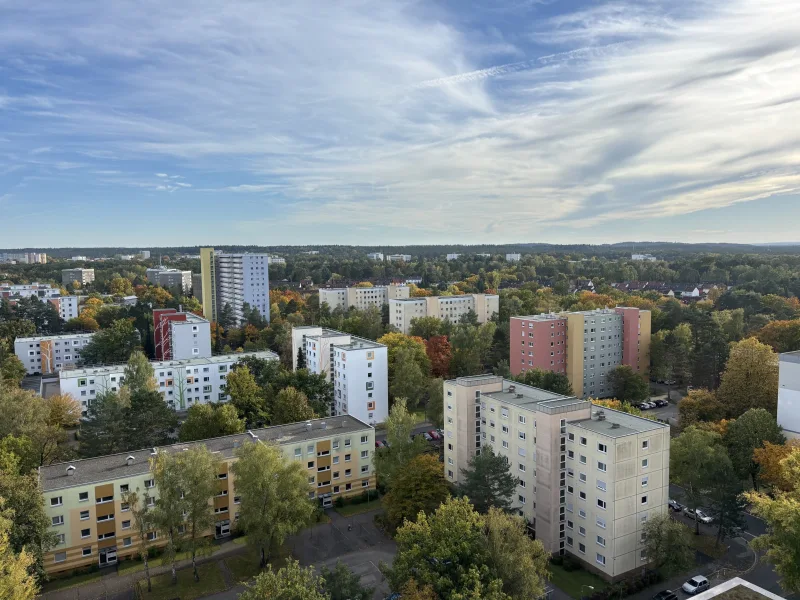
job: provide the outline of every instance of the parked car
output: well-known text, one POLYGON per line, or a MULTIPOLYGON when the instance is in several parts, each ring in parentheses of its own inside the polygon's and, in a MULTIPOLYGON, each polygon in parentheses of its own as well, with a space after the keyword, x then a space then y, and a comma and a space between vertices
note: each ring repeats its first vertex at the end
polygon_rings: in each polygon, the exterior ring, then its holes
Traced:
POLYGON ((690 595, 694 595, 703 592, 709 588, 709 583, 708 579, 702 576, 695 576, 683 584, 682 587, 683 591, 690 595))
POLYGON ((434 440, 433 439, 429 433, 425 432, 422 434, 425 439, 425 440, 430 441, 434 440))
POLYGON ((443 438, 444 437, 444 433, 443 429, 439 428, 440 429, 437 429, 438 434, 443 438))
POLYGON ((669 508, 675 512, 681 512, 684 508, 685 507, 678 502, 672 499, 669 499, 668 504, 669 508))
POLYGON ((436 430, 430 430, 432 431, 428 432, 431 437, 435 440, 439 440, 440 438, 440 436, 436 430))
POLYGON ((656 400, 655 403, 657 407, 664 407, 669 405, 669 403, 668 401, 663 399, 658 399, 660 400, 656 400))
POLYGON ((701 522, 705 524, 709 524, 713 522, 713 518, 704 512, 702 509, 686 508, 686 514, 693 517, 701 522))
POLYGON ((670 590, 664 590, 653 596, 653 600, 677 600, 677 594, 670 590))
POLYGON ((688 385, 686 389, 687 391, 687 393, 693 391, 695 389, 694 386, 690 385, 688 385))
POLYGON ((676 381, 674 380, 665 380, 663 383, 666 385, 675 385, 676 383, 676 381))
POLYGON ((376 440, 375 443, 375 447, 377 448, 381 448, 382 446, 380 441, 376 440))
POLYGON ((655 407, 655 403, 653 402, 644 402, 643 405, 645 410, 650 409, 655 407))

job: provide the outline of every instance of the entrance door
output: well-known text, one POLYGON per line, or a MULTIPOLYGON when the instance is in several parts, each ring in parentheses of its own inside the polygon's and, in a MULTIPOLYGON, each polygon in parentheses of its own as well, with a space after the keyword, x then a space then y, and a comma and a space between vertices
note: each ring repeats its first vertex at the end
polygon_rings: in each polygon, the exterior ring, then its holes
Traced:
POLYGON ((230 520, 225 520, 216 523, 215 533, 215 537, 218 538, 230 536, 230 520))
POLYGON ((117 551, 116 547, 111 547, 109 548, 105 548, 100 550, 99 555, 99 566, 102 567, 109 566, 113 565, 117 563, 117 551))
POLYGON ((323 508, 330 508, 333 506, 333 502, 331 496, 327 496, 322 499, 322 504, 323 508))

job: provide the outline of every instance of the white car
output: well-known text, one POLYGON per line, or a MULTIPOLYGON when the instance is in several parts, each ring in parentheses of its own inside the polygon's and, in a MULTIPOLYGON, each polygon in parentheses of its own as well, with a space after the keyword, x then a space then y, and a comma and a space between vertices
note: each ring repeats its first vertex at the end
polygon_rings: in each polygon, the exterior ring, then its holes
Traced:
POLYGON ((695 576, 682 585, 682 590, 688 594, 693 595, 703 592, 709 588, 709 582, 704 576, 695 576))
POLYGON ((707 514, 703 511, 697 508, 694 512, 696 519, 705 524, 711 524, 714 518, 707 514))

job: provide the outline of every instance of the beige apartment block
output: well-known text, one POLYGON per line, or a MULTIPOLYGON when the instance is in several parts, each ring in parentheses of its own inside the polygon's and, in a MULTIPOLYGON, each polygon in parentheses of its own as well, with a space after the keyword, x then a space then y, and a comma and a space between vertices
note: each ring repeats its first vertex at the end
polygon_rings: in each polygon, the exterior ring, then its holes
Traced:
POLYGON ((494 314, 499 312, 499 296, 495 294, 467 294, 456 296, 437 296, 389 300, 389 317, 390 323, 403 333, 407 334, 410 330, 412 319, 429 316, 456 323, 464 315, 471 311, 475 311, 479 323, 485 323, 491 319, 494 314))
POLYGON ((553 554, 569 553, 607 580, 614 580, 647 564, 642 535, 643 526, 650 517, 667 512, 669 476, 669 427, 662 423, 593 405, 590 401, 556 394, 490 375, 453 379, 444 383, 445 475, 449 481, 457 484, 470 459, 487 446, 505 457, 518 481, 514 509, 526 519, 534 535, 553 554))
POLYGON ((405 285, 391 284, 387 286, 366 287, 360 288, 358 287, 319 289, 320 305, 327 303, 331 311, 338 308, 346 310, 352 307, 362 310, 372 307, 380 308, 390 300, 409 298, 409 287, 405 285))

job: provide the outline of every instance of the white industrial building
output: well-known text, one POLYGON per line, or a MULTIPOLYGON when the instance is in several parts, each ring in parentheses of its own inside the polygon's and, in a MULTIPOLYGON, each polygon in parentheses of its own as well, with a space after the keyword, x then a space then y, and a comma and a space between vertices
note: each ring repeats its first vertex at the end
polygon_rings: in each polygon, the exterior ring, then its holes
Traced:
POLYGON ((319 294, 320 305, 326 302, 331 310, 338 308, 345 310, 352 307, 363 310, 372 306, 380 308, 392 299, 409 298, 409 287, 404 285, 391 284, 387 286, 320 289, 319 294))
POLYGON ((332 416, 347 414, 372 425, 385 421, 388 415, 388 359, 387 346, 342 332, 313 326, 292 328, 293 368, 297 368, 298 353, 304 351, 306 366, 311 372, 319 374, 325 373, 334 386, 334 401, 330 411, 332 416))
MULTIPOLYGON (((226 390, 227 377, 233 366, 243 358, 251 356, 267 360, 278 360, 277 354, 269 351, 258 351, 220 355, 212 357, 181 360, 157 361, 152 362, 157 390, 172 409, 183 411, 196 404, 226 402, 230 400, 226 390)), ((60 394, 69 394, 81 403, 81 409, 84 417, 88 408, 97 395, 108 391, 117 392, 124 381, 125 364, 113 365, 62 370, 59 374, 60 394)))
POLYGON ((47 336, 23 337, 16 338, 14 342, 15 353, 25 367, 28 374, 49 374, 79 363, 81 350, 93 337, 95 333, 74 333, 70 334, 47 336))
POLYGON ((458 260, 462 254, 458 253, 450 253, 446 255, 446 260, 449 261, 458 260))
POLYGON ((800 351, 779 354, 779 378, 777 422, 783 429, 783 433, 789 439, 800 439, 800 351))
POLYGON ((483 324, 490 320, 494 314, 499 312, 499 296, 495 294, 468 294, 456 296, 438 296, 389 300, 389 322, 405 335, 410 331, 412 319, 430 316, 456 323, 464 315, 471 311, 475 311, 479 323, 483 324))

